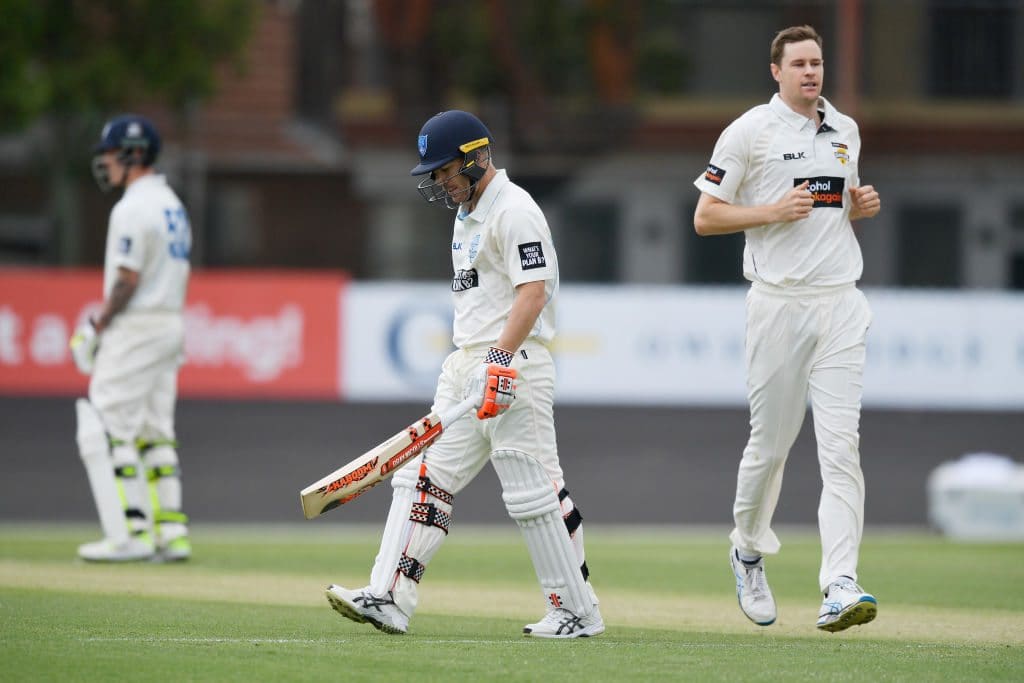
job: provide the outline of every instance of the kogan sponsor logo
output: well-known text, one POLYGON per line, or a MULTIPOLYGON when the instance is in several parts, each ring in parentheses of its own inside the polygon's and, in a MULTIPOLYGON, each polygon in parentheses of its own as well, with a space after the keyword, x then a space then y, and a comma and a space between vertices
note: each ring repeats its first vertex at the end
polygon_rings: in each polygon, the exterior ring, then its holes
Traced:
POLYGON ((303 337, 305 321, 302 309, 298 305, 285 304, 276 315, 251 317, 248 321, 232 315, 216 316, 206 304, 187 306, 184 314, 186 331, 186 360, 191 365, 212 367, 235 366, 242 370, 247 379, 257 383, 275 381, 286 369, 299 367, 303 360, 303 337))
POLYGON ((807 188, 812 194, 814 208, 842 208, 845 183, 845 178, 820 176, 811 178, 794 178, 794 188, 807 181, 809 183, 807 188))

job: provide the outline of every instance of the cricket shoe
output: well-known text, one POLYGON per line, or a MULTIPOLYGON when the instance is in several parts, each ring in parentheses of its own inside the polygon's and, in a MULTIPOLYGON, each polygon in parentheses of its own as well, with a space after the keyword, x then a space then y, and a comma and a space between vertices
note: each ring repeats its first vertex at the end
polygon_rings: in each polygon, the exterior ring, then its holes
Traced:
POLYGON ((773 624, 777 616, 776 604, 766 579, 763 556, 754 564, 747 564, 740 560, 737 549, 733 546, 730 550, 730 563, 735 577, 737 598, 741 609, 746 616, 757 625, 766 626, 773 624))
POLYGON ((192 550, 190 541, 188 535, 182 535, 170 540, 164 544, 158 546, 154 557, 154 561, 161 562, 179 562, 188 560, 191 556, 192 550))
POLYGON ((841 631, 855 625, 863 625, 873 620, 877 614, 877 599, 872 595, 867 593, 854 581, 847 577, 842 577, 830 584, 824 597, 817 624, 818 629, 831 632, 841 631))
POLYGON ((369 623, 382 632, 393 634, 407 634, 409 619, 396 605, 390 590, 385 597, 377 597, 370 592, 368 587, 356 591, 350 590, 338 585, 332 584, 326 589, 326 596, 333 609, 343 616, 358 623, 369 623))
POLYGON ((155 548, 151 538, 148 534, 144 534, 131 537, 123 542, 116 542, 106 538, 99 541, 84 544, 79 546, 78 555, 81 559, 92 562, 125 562, 151 560, 155 553, 155 548))
POLYGON ((595 604, 590 614, 584 617, 578 617, 572 612, 564 608, 558 608, 551 610, 538 622, 524 626, 523 633, 528 636, 543 638, 561 639, 597 636, 605 631, 605 626, 597 605, 595 604))

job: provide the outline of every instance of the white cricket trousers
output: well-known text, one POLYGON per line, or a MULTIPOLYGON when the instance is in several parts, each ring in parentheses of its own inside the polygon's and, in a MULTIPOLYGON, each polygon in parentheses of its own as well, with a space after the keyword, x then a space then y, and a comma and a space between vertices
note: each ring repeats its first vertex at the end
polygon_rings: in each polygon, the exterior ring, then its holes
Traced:
MULTIPOLYGON (((543 466, 549 476, 559 487, 563 485, 563 473, 558 459, 553 412, 555 366, 549 350, 534 339, 527 339, 517 352, 511 365, 518 373, 516 397, 510 409, 497 418, 480 421, 472 411, 446 429, 441 437, 425 454, 432 481, 454 494, 460 491, 476 476, 495 450, 516 450, 532 456, 543 466)), ((468 378, 478 371, 488 350, 487 345, 455 350, 443 363, 432 410, 443 411, 462 401, 462 393, 468 378)), ((421 457, 414 460, 409 467, 419 467, 421 457)))
POLYGON ((109 329, 103 332, 89 389, 90 401, 100 413, 107 431, 113 437, 131 444, 137 437, 175 439, 174 414, 177 392, 177 373, 183 357, 184 339, 184 325, 181 313, 126 312, 115 317, 109 329))
POLYGON ((823 487, 817 512, 823 554, 818 582, 823 590, 841 574, 857 579, 858 552, 862 534, 865 489, 859 454, 859 429, 867 332, 872 316, 864 295, 853 284, 827 288, 781 288, 754 282, 747 294, 746 359, 751 432, 738 471, 731 542, 742 552, 774 555, 782 545, 770 526, 781 488, 786 459, 803 423, 809 397, 812 410, 823 487))

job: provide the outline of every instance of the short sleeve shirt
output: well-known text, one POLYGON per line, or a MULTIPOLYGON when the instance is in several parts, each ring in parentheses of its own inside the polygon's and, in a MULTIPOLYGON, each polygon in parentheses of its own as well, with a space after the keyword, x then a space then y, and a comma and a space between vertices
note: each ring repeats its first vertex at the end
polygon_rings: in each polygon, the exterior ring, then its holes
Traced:
POLYGON ((472 213, 464 214, 461 209, 455 220, 451 249, 454 274, 452 285, 454 308, 453 342, 459 348, 479 344, 493 344, 499 337, 512 306, 517 285, 544 280, 547 301, 528 337, 550 344, 555 334, 555 300, 558 289, 558 263, 549 227, 539 206, 526 191, 509 180, 504 170, 499 170, 487 186, 472 213))
POLYGON ((181 202, 162 175, 151 174, 140 177, 130 185, 111 211, 108 229, 104 273, 104 296, 109 297, 117 276, 118 267, 123 267, 140 273, 138 287, 126 306, 126 312, 180 312, 183 308, 190 270, 191 232, 187 214, 181 202))
POLYGON ((708 168, 693 182, 699 190, 727 203, 744 206, 760 206, 774 203, 806 179, 815 201, 808 218, 786 223, 775 223, 745 230, 744 275, 748 280, 780 286, 830 286, 857 282, 862 273, 863 264, 861 251, 849 219, 850 205, 849 188, 859 185, 858 166, 860 147, 859 131, 853 119, 840 113, 824 98, 820 98, 819 109, 824 115, 822 124, 816 128, 813 121, 793 111, 776 94, 769 103, 747 111, 724 130, 715 146, 708 168))

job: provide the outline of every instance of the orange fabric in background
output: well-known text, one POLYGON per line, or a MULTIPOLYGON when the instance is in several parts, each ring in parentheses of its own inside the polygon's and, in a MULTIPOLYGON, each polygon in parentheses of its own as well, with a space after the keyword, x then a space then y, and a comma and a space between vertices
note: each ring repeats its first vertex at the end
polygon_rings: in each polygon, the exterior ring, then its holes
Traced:
MULTIPOLYGON (((186 301, 186 361, 179 376, 179 394, 184 397, 266 398, 339 398, 339 307, 347 277, 339 273, 316 271, 199 271, 193 272, 186 301)), ((77 323, 99 308, 102 301, 102 273, 97 269, 0 269, 0 393, 23 395, 85 395, 89 379, 76 371, 67 348, 67 340, 77 323)))

